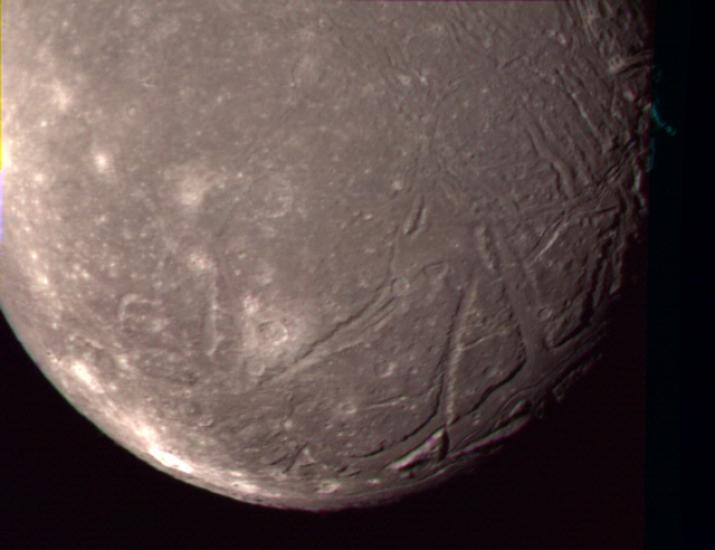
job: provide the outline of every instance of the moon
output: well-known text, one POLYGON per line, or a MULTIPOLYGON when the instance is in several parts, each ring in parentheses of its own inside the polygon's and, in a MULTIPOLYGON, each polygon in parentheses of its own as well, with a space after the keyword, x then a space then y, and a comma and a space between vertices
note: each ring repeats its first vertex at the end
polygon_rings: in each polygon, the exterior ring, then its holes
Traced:
POLYGON ((171 476, 233 499, 276 508, 335 510, 396 500, 446 481, 497 453, 597 362, 620 294, 637 272, 632 253, 642 244, 647 207, 645 172, 650 111, 651 21, 638 1, 444 2, 236 0, 91 2, 6 0, 3 5, 3 224, 0 248, 0 305, 21 342, 53 386, 83 415, 128 451, 171 476))

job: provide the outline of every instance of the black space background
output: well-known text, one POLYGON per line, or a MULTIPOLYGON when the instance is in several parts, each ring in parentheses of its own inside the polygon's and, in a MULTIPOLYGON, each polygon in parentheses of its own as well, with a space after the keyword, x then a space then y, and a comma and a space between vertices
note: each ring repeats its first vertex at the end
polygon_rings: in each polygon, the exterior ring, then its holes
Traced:
MULTIPOLYGON (((481 475, 461 478, 444 488, 376 509, 320 514, 277 511, 246 505, 191 487, 149 467, 112 442, 69 405, 36 369, 0 318, 0 548, 5 549, 238 549, 329 548, 346 549, 439 548, 462 549, 585 549, 715 548, 715 539, 704 520, 713 506, 703 505, 686 519, 688 542, 681 542, 680 525, 680 378, 684 360, 680 354, 681 278, 681 205, 683 184, 703 179, 692 161, 704 157, 704 146, 695 133, 697 77, 694 55, 707 55, 688 39, 696 20, 689 3, 660 1, 656 61, 663 77, 655 84, 661 117, 679 131, 673 138, 654 130, 656 168, 649 181, 651 208, 648 288, 631 288, 617 312, 615 331, 606 348, 606 359, 575 387, 565 402, 528 430, 497 461, 486 465, 481 475)), ((683 411, 689 420, 701 415, 693 399, 683 411)), ((703 281, 702 275, 689 279, 694 286, 703 281)), ((713 301, 709 296, 699 304, 706 307, 713 301)), ((701 322, 701 336, 708 336, 701 322)), ((704 488, 704 474, 697 479, 704 488)))

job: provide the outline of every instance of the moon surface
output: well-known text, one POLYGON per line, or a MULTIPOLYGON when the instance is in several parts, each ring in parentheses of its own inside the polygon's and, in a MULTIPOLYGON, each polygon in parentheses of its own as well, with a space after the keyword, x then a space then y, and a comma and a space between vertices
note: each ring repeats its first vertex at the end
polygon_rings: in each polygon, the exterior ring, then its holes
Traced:
POLYGON ((639 243, 646 214, 645 166, 648 128, 651 28, 639 1, 453 2, 275 0, 139 1, 5 0, 3 4, 3 224, 0 251, 0 304, 18 337, 52 384, 103 432, 146 462, 186 482, 236 499, 271 507, 328 510, 377 504, 436 485, 494 454, 597 361, 611 311, 633 269, 629 254, 639 243))

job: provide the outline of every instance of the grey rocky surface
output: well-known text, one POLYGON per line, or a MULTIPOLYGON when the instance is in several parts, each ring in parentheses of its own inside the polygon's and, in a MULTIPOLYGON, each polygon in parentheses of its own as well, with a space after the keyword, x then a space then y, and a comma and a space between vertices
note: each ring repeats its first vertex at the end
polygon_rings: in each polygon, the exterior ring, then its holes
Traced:
POLYGON ((40 368, 77 409, 128 450, 177 478, 238 499, 275 507, 330 509, 378 503, 439 482, 492 453, 536 415, 546 399, 565 396, 569 384, 597 359, 612 305, 629 274, 628 255, 640 235, 646 212, 644 170, 649 113, 650 31, 637 2, 375 2, 303 0, 117 1, 5 1, 3 7, 4 230, 0 253, 0 298, 4 312, 40 368))

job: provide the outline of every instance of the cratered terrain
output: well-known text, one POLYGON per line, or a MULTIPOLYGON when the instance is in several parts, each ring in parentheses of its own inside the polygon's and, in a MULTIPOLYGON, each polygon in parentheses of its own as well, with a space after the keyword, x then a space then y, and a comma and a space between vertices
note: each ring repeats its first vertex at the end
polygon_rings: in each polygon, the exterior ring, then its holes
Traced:
POLYGON ((129 451, 174 477, 233 498, 272 507, 327 510, 381 503, 438 483, 494 454, 597 361, 621 291, 636 268, 630 260, 640 241, 646 212, 645 165, 649 124, 650 28, 642 6, 636 1, 456 2, 273 0, 140 1, 4 0, 3 5, 3 224, 0 248, 0 302, 16 333, 41 370, 76 409, 129 451))

